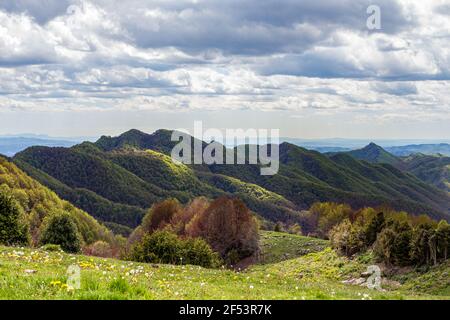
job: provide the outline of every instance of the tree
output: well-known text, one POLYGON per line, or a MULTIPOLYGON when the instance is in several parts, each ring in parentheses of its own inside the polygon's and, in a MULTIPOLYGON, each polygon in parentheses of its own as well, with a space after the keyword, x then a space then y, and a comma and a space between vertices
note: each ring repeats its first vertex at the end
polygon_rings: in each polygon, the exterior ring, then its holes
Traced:
POLYGON ((371 246, 376 240, 377 236, 381 231, 385 225, 385 219, 384 214, 383 212, 379 212, 369 221, 365 228, 365 242, 367 246, 371 246))
POLYGON ((82 242, 82 238, 79 232, 77 225, 74 220, 71 216, 64 212, 60 212, 50 216, 46 218, 43 224, 41 233, 40 242, 41 245, 50 244, 60 245, 64 251, 72 253, 76 253, 80 251, 82 242))
POLYGON ((130 235, 128 238, 128 247, 130 247, 134 244, 141 241, 146 234, 152 233, 157 230, 162 229, 166 227, 170 227, 172 229, 178 229, 181 231, 182 227, 176 224, 175 222, 182 212, 184 211, 181 205, 177 199, 168 199, 161 202, 154 204, 147 212, 142 221, 141 225, 136 228, 130 235))
POLYGON ((169 224, 174 216, 182 210, 182 207, 177 199, 167 199, 167 200, 154 204, 152 207, 143 219, 142 226, 145 232, 152 232, 158 229, 161 229, 165 226, 169 224))
POLYGON ((331 241, 333 248, 337 249, 340 253, 347 256, 351 256, 361 251, 365 248, 364 235, 364 230, 362 226, 358 223, 351 223, 349 219, 345 219, 344 221, 334 227, 329 233, 329 237, 331 241))
POLYGON ((13 198, 5 193, 0 192, 0 244, 7 245, 25 245, 29 244, 30 240, 29 229, 27 224, 25 221, 24 213, 23 212, 13 198))
POLYGON ((405 266, 411 264, 411 246, 413 235, 410 225, 406 222, 393 221, 379 233, 374 245, 374 251, 377 257, 386 263, 399 266, 405 266))
POLYGON ((191 234, 197 233, 199 232, 191 229, 196 226, 195 219, 203 214, 204 211, 208 208, 210 204, 208 200, 204 197, 197 197, 187 204, 184 209, 179 211, 171 218, 171 225, 174 232, 179 235, 184 236, 191 234))
POLYGON ((430 241, 431 236, 434 232, 431 225, 427 223, 419 225, 414 229, 411 242, 411 251, 410 255, 413 263, 419 265, 429 264, 431 260, 430 241))
POLYGON ((322 238, 327 238, 329 232, 332 228, 340 223, 345 219, 351 217, 353 213, 351 207, 345 204, 329 203, 316 203, 311 206, 310 211, 310 215, 315 218, 309 218, 310 221, 316 221, 317 225, 313 229, 313 233, 317 233, 318 236, 322 238))
POLYGON ((439 222, 436 231, 437 252, 438 254, 440 259, 445 260, 447 260, 448 256, 448 250, 450 246, 450 225, 444 220, 443 220, 439 222))
POLYGON ((258 240, 259 240, 258 231, 259 227, 256 219, 242 201, 235 198, 225 197, 221 197, 212 202, 206 210, 194 218, 189 227, 189 231, 188 236, 193 238, 198 237, 205 239, 220 256, 232 264, 243 258, 248 257, 256 253, 259 249, 258 240))

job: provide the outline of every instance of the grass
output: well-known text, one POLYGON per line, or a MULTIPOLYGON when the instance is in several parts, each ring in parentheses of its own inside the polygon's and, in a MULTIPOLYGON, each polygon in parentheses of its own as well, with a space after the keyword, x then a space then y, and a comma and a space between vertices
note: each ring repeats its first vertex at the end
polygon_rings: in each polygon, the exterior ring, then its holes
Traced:
POLYGON ((262 231, 260 235, 261 251, 261 259, 260 263, 263 264, 278 262, 302 256, 311 253, 321 251, 330 245, 327 241, 320 239, 285 233, 266 231, 262 231))
POLYGON ((245 271, 239 272, 223 269, 206 269, 194 266, 179 266, 146 264, 46 251, 37 249, 0 247, 0 299, 293 299, 431 299, 450 298, 447 296, 431 295, 416 288, 409 287, 407 283, 395 291, 376 291, 359 286, 345 285, 340 282, 365 270, 365 265, 339 257, 329 248, 322 251, 305 255, 298 258, 272 264, 255 266, 245 271), (73 290, 67 286, 67 268, 74 264, 81 267, 81 289, 73 290))

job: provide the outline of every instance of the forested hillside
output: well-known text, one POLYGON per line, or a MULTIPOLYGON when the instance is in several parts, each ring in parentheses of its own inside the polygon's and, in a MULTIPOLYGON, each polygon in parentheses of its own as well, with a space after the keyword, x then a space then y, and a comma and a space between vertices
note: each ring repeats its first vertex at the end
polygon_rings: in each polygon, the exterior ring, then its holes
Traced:
POLYGON ((82 237, 83 242, 87 245, 99 240, 105 241, 110 243, 114 242, 114 237, 108 229, 97 222, 95 219, 85 212, 75 207, 68 202, 60 199, 55 193, 28 176, 14 164, 5 158, 0 157, 0 192, 3 197, 12 197, 13 201, 18 205, 18 210, 17 214, 23 214, 24 223, 29 229, 31 237, 31 244, 37 245, 40 237, 41 227, 45 220, 52 216, 62 214, 67 214, 73 218, 82 237))
MULTIPOLYGON (((402 171, 412 174, 425 183, 432 185, 448 193, 450 190, 450 157, 439 154, 431 154, 415 153, 402 157, 398 157, 388 152, 379 146, 372 143, 364 148, 362 149, 346 152, 345 153, 359 160, 363 160, 371 163, 390 164, 402 171)), ((413 150, 421 150, 422 145, 418 145, 416 149, 410 149, 413 150)), ((423 148, 426 149, 434 145, 423 145, 423 148)), ((445 144, 436 146, 446 146, 445 144)))
POLYGON ((424 213, 436 218, 449 218, 450 202, 448 195, 387 164, 373 164, 340 154, 330 157, 286 143, 280 144, 280 172, 273 176, 261 176, 259 165, 202 165, 188 166, 171 162, 170 152, 175 143, 170 140, 171 131, 159 130, 152 134, 146 134, 136 130, 131 130, 118 137, 103 137, 95 143, 86 143, 70 148, 32 147, 18 154, 14 159, 15 163, 32 176, 62 196, 102 221, 135 227, 143 216, 143 210, 162 199, 173 197, 184 203, 197 196, 216 197, 226 194, 238 195, 254 211, 268 221, 300 222, 300 211, 319 201, 345 202, 356 208, 368 206, 386 206, 419 214, 424 213))
POLYGON ((419 154, 415 154, 403 159, 406 164, 406 170, 416 176, 420 179, 433 185, 445 191, 450 192, 450 157, 435 155, 435 156, 419 154))

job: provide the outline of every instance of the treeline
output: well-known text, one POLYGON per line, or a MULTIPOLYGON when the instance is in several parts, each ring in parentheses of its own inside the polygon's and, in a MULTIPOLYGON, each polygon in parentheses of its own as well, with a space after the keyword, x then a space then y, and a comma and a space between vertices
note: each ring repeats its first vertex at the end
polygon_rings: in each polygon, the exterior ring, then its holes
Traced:
POLYGON ((223 196, 211 202, 205 198, 201 197, 194 199, 184 207, 175 199, 170 199, 154 205, 143 219, 142 225, 135 229, 129 239, 129 249, 127 255, 130 259, 145 262, 185 264, 186 263, 196 264, 208 267, 212 267, 222 263, 232 265, 247 257, 257 254, 259 247, 258 222, 254 216, 240 199, 223 196))
POLYGON ((353 210, 349 205, 333 203, 318 203, 313 205, 309 211, 303 217, 310 234, 324 238, 329 238, 334 248, 344 255, 351 256, 371 250, 378 262, 383 262, 388 265, 402 266, 417 265, 415 266, 437 264, 448 259, 448 252, 450 245, 450 225, 444 220, 438 222, 425 215, 415 216, 385 208, 376 209, 372 208, 367 208, 359 210, 353 210))

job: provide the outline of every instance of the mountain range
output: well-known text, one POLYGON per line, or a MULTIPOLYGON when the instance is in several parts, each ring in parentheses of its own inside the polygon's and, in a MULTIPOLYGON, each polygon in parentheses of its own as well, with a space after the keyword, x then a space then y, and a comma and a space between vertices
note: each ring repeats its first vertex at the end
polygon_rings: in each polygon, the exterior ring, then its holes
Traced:
POLYGON ((260 176, 260 165, 193 165, 175 164, 169 155, 176 142, 171 141, 171 130, 159 130, 151 134, 131 130, 117 137, 104 136, 94 143, 86 142, 68 148, 60 147, 30 147, 13 157, 14 163, 32 177, 78 207, 89 213, 112 229, 124 233, 139 224, 147 208, 157 201, 171 196, 185 202, 197 196, 215 197, 226 194, 238 196, 266 222, 293 222, 301 220, 303 211, 316 201, 330 201, 347 203, 356 208, 368 206, 387 206, 417 214, 427 214, 437 219, 450 219, 450 201, 449 194, 390 164, 362 161, 349 154, 343 153, 326 155, 287 143, 280 144, 280 170, 275 176, 260 176))
POLYGON ((70 147, 80 142, 81 141, 70 140, 54 139, 42 137, 26 136, 5 136, 0 138, 0 154, 8 156, 12 156, 21 151, 29 147, 34 146, 64 147, 70 147))
MULTIPOLYGON (((389 164, 406 173, 412 174, 421 180, 438 188, 450 194, 450 157, 440 154, 432 155, 417 153, 402 157, 395 156, 376 144, 372 143, 362 149, 346 152, 344 153, 351 156, 356 159, 366 161, 372 163, 380 163, 389 164)), ((332 152, 330 155, 334 155, 332 152)))

